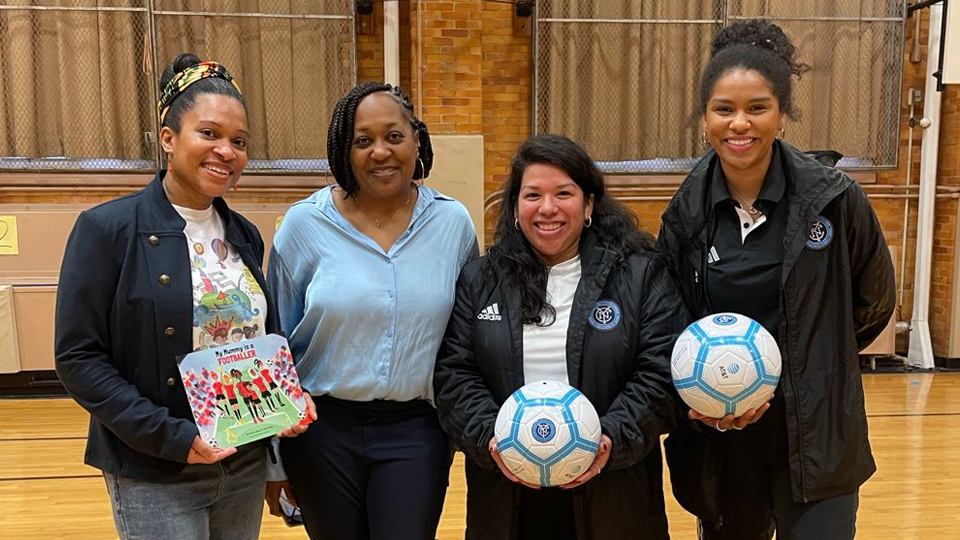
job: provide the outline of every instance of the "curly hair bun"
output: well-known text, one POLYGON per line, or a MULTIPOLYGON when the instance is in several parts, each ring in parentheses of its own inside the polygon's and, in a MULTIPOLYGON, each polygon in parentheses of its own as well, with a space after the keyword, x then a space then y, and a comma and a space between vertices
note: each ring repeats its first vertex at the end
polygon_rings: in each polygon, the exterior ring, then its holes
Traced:
POLYGON ((806 64, 796 62, 796 49, 780 26, 763 19, 754 19, 735 23, 720 30, 713 40, 711 47, 711 59, 724 49, 740 45, 755 46, 771 51, 779 57, 789 66, 791 74, 799 77, 810 68, 806 64))

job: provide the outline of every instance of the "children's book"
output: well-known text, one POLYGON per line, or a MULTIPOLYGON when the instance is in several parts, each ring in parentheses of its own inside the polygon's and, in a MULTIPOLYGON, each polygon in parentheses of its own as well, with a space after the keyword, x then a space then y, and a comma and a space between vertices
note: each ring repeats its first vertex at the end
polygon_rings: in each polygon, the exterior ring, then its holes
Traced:
POLYGON ((286 338, 280 335, 271 334, 194 352, 178 358, 179 368, 190 405, 202 440, 215 448, 230 448, 275 435, 284 429, 297 424, 307 425, 311 420, 306 413, 307 406, 286 338))

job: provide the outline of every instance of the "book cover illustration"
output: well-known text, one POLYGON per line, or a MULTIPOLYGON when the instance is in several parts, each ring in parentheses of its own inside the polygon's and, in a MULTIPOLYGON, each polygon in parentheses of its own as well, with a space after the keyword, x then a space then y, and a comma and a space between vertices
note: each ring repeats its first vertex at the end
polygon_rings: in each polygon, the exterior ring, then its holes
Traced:
POLYGON ((310 420, 305 411, 307 406, 286 338, 279 335, 272 334, 193 352, 179 358, 179 368, 190 405, 202 440, 215 448, 230 448, 268 437, 296 424, 308 424, 310 420))

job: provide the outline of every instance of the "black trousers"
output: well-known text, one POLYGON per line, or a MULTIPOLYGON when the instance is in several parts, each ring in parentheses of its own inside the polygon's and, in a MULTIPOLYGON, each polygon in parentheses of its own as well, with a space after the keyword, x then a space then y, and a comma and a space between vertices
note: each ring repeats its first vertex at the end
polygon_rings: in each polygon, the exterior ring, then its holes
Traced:
POLYGON ((740 431, 729 431, 721 436, 723 446, 722 525, 700 522, 700 539, 705 540, 770 540, 776 530, 777 540, 853 540, 855 533, 856 516, 859 502, 858 491, 828 499, 806 503, 793 502, 790 473, 787 458, 787 436, 782 398, 778 396, 773 399, 771 408, 758 423, 740 431))
POLYGON ((439 522, 448 481, 452 455, 447 439, 440 427, 435 409, 423 400, 402 403, 385 401, 349 402, 324 396, 316 399, 318 418, 305 433, 295 438, 281 439, 281 456, 300 505, 308 535, 314 540, 433 540, 439 522))
POLYGON ((539 490, 524 487, 521 494, 517 520, 518 540, 577 540, 573 510, 572 492, 555 488, 543 488, 539 490))

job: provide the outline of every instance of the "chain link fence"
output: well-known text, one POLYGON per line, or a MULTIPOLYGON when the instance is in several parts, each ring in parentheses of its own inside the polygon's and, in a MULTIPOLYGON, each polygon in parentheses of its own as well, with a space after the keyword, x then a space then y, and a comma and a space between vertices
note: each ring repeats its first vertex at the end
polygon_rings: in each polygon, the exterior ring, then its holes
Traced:
POLYGON ((577 139, 588 149, 605 172, 628 174, 686 173, 705 150, 701 142, 702 123, 697 96, 700 76, 709 58, 710 42, 723 26, 741 20, 764 17, 781 26, 797 47, 799 60, 811 67, 794 85, 794 100, 800 118, 787 124, 786 141, 804 150, 833 149, 845 154, 840 167, 863 170, 895 168, 898 164, 900 99, 902 75, 905 8, 901 0, 812 0, 803 2, 768 0, 700 0, 608 2, 601 0, 539 0, 535 30, 534 132, 559 132, 577 139))
POLYGON ((90 171, 151 170, 160 166, 155 109, 159 72, 181 52, 191 52, 203 58, 220 61, 235 75, 243 90, 251 131, 249 172, 327 172, 325 132, 335 102, 356 80, 352 0, 19 0, 0 2, 0 170, 86 170, 90 171))

